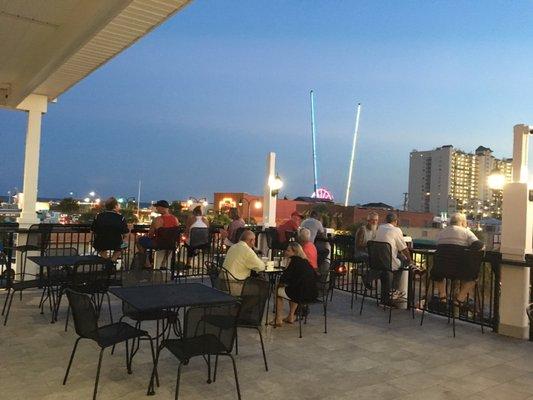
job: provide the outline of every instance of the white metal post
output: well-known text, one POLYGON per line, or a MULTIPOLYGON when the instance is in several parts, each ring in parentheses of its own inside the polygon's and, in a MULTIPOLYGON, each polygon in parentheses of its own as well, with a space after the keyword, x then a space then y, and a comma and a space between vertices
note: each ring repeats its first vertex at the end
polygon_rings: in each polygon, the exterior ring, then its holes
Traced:
POLYGON ((266 172, 264 188, 263 207, 263 227, 276 227, 276 196, 272 196, 271 189, 269 184, 273 179, 276 175, 275 171, 276 155, 274 152, 270 152, 267 157, 266 172))
POLYGON ((28 121, 25 146, 24 173, 23 180, 23 202, 21 215, 18 219, 20 227, 24 228, 39 221, 36 214, 36 206, 38 190, 39 166, 41 127, 42 114, 47 113, 47 97, 45 96, 32 94, 25 99, 17 108, 28 112, 28 121))
POLYGON ((505 260, 512 260, 523 261, 526 254, 532 253, 533 235, 533 202, 529 201, 529 194, 527 158, 529 135, 533 130, 528 126, 523 124, 514 126, 513 159, 513 177, 512 182, 504 186, 503 195, 501 251, 503 260, 501 267, 500 318, 498 330, 500 334, 524 339, 529 337, 529 329, 527 316, 525 310, 529 302, 530 270, 521 266, 512 265, 512 263, 505 263, 505 260))

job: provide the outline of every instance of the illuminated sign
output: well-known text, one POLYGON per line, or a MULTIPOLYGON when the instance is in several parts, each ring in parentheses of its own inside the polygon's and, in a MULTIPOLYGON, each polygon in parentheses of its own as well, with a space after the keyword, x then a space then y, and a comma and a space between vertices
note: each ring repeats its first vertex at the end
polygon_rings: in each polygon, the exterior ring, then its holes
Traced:
POLYGON ((315 193, 312 194, 311 197, 325 200, 334 200, 333 196, 331 193, 331 192, 324 188, 318 188, 315 193))

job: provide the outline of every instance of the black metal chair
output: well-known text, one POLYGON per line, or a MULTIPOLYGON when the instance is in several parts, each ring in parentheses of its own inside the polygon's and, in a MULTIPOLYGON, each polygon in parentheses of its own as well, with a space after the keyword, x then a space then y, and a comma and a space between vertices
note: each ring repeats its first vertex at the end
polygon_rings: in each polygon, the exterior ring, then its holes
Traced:
POLYGON ((182 228, 178 226, 175 227, 163 228, 158 228, 155 235, 156 239, 156 246, 150 249, 149 250, 149 254, 154 251, 165 251, 165 254, 161 263, 162 267, 167 264, 169 256, 171 256, 170 265, 172 269, 176 262, 176 254, 178 246, 179 241, 183 232, 182 228))
POLYGON ((194 227, 190 229, 189 236, 189 242, 186 246, 187 250, 187 259, 193 258, 199 251, 208 252, 210 247, 210 241, 209 228, 194 227))
MULTIPOLYGON (((377 281, 381 281, 381 286, 380 295, 376 294, 377 300, 385 307, 389 307, 389 315, 388 322, 391 323, 393 305, 390 293, 391 288, 384 284, 383 279, 391 280, 390 275, 397 272, 409 271, 409 268, 400 267, 397 271, 393 269, 392 258, 392 249, 390 244, 386 242, 372 241, 368 241, 367 246, 369 258, 368 259, 368 266, 367 275, 365 278, 364 290, 361 302, 360 315, 362 314, 365 299, 368 295, 368 289, 367 284, 371 283, 377 287, 377 281), (384 275, 389 273, 389 277, 384 275)), ((408 299, 404 297, 399 300, 408 302, 408 299)), ((412 315, 414 319, 414 308, 411 306, 412 315)))
MULTIPOLYGON (((42 277, 38 275, 27 273, 15 273, 8 269, 6 274, 5 287, 7 292, 1 316, 5 316, 3 325, 6 327, 9 316, 14 296, 16 292, 22 293, 25 290, 42 288, 44 284, 42 277)), ((50 302, 50 309, 54 308, 50 302)))
POLYGON ((235 297, 240 297, 246 279, 242 280, 237 278, 229 271, 223 267, 219 267, 219 273, 218 278, 215 282, 215 288, 231 295, 235 297))
MULTIPOLYGON (((435 281, 444 279, 446 282, 445 316, 452 320, 453 336, 456 337, 456 311, 461 312, 462 304, 458 304, 455 299, 455 294, 458 281, 476 281, 474 288, 474 307, 473 311, 475 320, 476 310, 479 309, 480 319, 483 322, 483 303, 479 308, 479 300, 477 280, 483 259, 483 251, 477 250, 472 250, 464 246, 445 244, 443 245, 438 245, 434 257, 433 267, 427 277, 425 288, 424 303, 420 325, 423 324, 425 314, 428 307, 428 299, 429 293, 433 294, 435 281)), ((481 331, 484 332, 483 323, 480 323, 481 331)))
MULTIPOLYGON (((162 342, 160 348, 169 350, 179 361, 177 374, 175 400, 179 395, 179 388, 182 366, 188 364, 191 358, 202 356, 206 358, 209 379, 211 366, 210 357, 215 356, 215 363, 213 383, 216 379, 216 374, 219 356, 227 356, 232 360, 238 397, 241 400, 236 363, 232 353, 236 335, 236 325, 240 308, 240 303, 224 305, 214 305, 203 307, 192 307, 187 310, 185 317, 183 338, 177 339, 167 339, 162 342)), ((160 352, 158 350, 158 357, 155 362, 149 387, 148 394, 153 394, 154 377, 157 377, 157 365, 160 352)))
MULTIPOLYGON (((136 329, 141 329, 142 322, 149 321, 156 321, 156 336, 154 337, 156 341, 156 349, 159 345, 159 339, 164 337, 169 325, 164 323, 170 318, 178 322, 176 312, 172 312, 167 310, 158 310, 142 312, 122 301, 122 315, 119 320, 120 323, 124 318, 128 318, 134 321, 136 329)), ((139 286, 146 286, 162 284, 170 282, 171 277, 167 270, 156 270, 149 269, 145 270, 134 270, 123 273, 122 278, 122 287, 139 286)), ((140 337, 136 345, 134 340, 132 347, 132 357, 136 354, 140 345, 140 337)))
POLYGON ((51 236, 52 228, 52 224, 34 224, 29 227, 27 232, 25 233, 26 237, 25 243, 14 247, 13 250, 20 252, 22 257, 21 268, 21 275, 25 276, 26 268, 28 252, 33 251, 39 251, 41 256, 45 254, 45 251, 49 245, 51 236))
MULTIPOLYGON (((244 283, 240 298, 241 306, 237 321, 237 327, 240 328, 255 329, 259 334, 262 352, 266 371, 268 371, 268 367, 261 328, 265 307, 269 294, 270 285, 267 280, 256 278, 247 278, 244 283)), ((238 354, 238 336, 236 333, 236 340, 235 344, 236 350, 236 354, 238 354)))
POLYGON ((290 234, 292 232, 286 232, 287 242, 279 242, 278 232, 275 227, 269 227, 264 230, 266 236, 267 242, 267 246, 270 252, 271 256, 271 260, 273 260, 277 257, 281 257, 286 249, 289 241, 289 235, 291 239, 295 236, 290 234))
POLYGON ((327 334, 327 314, 328 296, 330 293, 330 282, 332 274, 331 269, 327 273, 320 275, 317 279, 317 284, 318 294, 317 298, 312 301, 308 302, 298 302, 297 315, 297 319, 299 323, 299 338, 302 338, 302 320, 303 324, 307 324, 307 311, 309 306, 316 304, 321 304, 323 308, 324 324, 324 334, 327 334))
MULTIPOLYGON (((60 276, 62 280, 57 298, 57 302, 55 315, 57 316, 63 294, 67 288, 80 293, 90 295, 96 306, 97 315, 100 316, 100 314, 104 299, 106 296, 108 306, 110 321, 112 324, 113 320, 112 310, 108 291, 111 279, 115 272, 113 264, 106 260, 101 259, 90 261, 79 261, 73 267, 66 270, 67 274, 60 276)), ((65 323, 65 331, 67 331, 70 311, 70 305, 67 310, 67 317, 65 323)))
POLYGON ((212 261, 205 261, 204 264, 205 273, 209 276, 211 285, 214 288, 218 288, 216 287, 220 284, 218 282, 219 278, 220 270, 221 267, 216 262, 212 261))
POLYGON ((153 343, 147 332, 138 329, 124 322, 120 322, 98 327, 98 315, 96 306, 89 295, 80 293, 67 289, 66 293, 73 316, 76 333, 79 335, 74 345, 63 381, 63 385, 66 384, 69 373, 78 344, 81 339, 88 339, 93 341, 100 347, 99 358, 97 369, 93 396, 93 400, 96 399, 102 359, 104 349, 115 345, 119 343, 125 342, 126 352, 126 365, 128 374, 132 374, 132 357, 129 351, 129 340, 133 340, 141 337, 145 337, 150 341, 152 357, 155 366, 155 357, 153 343))

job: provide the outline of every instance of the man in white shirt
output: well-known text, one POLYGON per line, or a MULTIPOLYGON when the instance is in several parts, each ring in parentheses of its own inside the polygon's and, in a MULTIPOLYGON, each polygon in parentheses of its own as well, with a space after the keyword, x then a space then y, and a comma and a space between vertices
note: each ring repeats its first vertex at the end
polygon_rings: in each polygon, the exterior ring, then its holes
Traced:
POLYGON ((228 276, 221 275, 220 278, 226 280, 227 278, 230 289, 232 295, 240 295, 242 288, 245 279, 249 277, 252 270, 259 271, 265 270, 265 264, 256 254, 253 249, 255 244, 255 234, 249 230, 245 230, 242 234, 239 242, 229 248, 227 252, 223 266, 229 273, 228 276))
POLYGON ((411 256, 401 230, 398 226, 397 216, 393 212, 386 215, 386 223, 379 226, 374 241, 389 243, 391 247, 392 265, 393 272, 384 272, 381 276, 381 291, 382 301, 386 301, 392 294, 392 298, 399 297, 399 293, 396 293, 400 282, 402 271, 398 269, 403 265, 408 265, 412 263, 411 256), (392 274, 392 286, 391 283, 391 276, 392 274))
POLYGON ((310 233, 310 239, 311 243, 314 243, 317 233, 318 232, 326 232, 322 224, 318 219, 319 215, 317 211, 313 210, 310 214, 309 218, 306 219, 301 223, 300 228, 305 228, 309 229, 310 233))
MULTIPOLYGON (((483 245, 471 230, 467 228, 467 221, 465 215, 460 213, 455 213, 450 218, 450 223, 451 224, 437 234, 437 245, 454 245, 466 247, 470 247, 475 242, 479 242, 479 248, 482 249, 483 245)), ((460 290, 456 297, 456 301, 463 302, 469 297, 469 292, 472 299, 473 295, 473 290, 475 286, 475 281, 462 281, 460 290)), ((440 302, 445 303, 446 301, 446 294, 445 279, 435 280, 434 283, 437 290, 440 302)))

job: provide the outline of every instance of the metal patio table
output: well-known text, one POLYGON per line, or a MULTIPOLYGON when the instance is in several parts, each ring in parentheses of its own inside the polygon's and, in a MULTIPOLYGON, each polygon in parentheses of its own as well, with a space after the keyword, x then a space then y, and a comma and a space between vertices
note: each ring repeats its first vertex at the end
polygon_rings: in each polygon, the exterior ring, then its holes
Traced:
MULTIPOLYGON (((141 312, 160 310, 164 309, 169 310, 175 310, 183 307, 202 306, 229 304, 237 302, 236 298, 217 289, 212 288, 200 283, 168 283, 155 285, 122 287, 110 288, 109 291, 117 297, 131 306, 141 312)), ((148 389, 148 394, 151 395, 155 393, 154 389, 153 374, 148 389)), ((158 346, 156 358, 160 350, 158 346)), ((209 357, 206 361, 210 366, 209 357)))
MULTIPOLYGON (((52 275, 52 271, 67 267, 72 267, 78 263, 83 262, 91 262, 100 263, 105 262, 108 260, 95 255, 78 255, 74 256, 28 256, 28 259, 39 266, 39 278, 43 281, 43 285, 47 290, 47 294, 50 299, 52 311, 52 318, 51 323, 57 322, 57 317, 59 305, 58 303, 60 287, 59 285, 54 285, 53 280, 49 280, 52 275), (49 279, 44 279, 44 272, 45 268, 47 272, 45 276, 49 279)), ((43 295, 41 299, 40 307, 45 300, 43 291, 43 295)))

